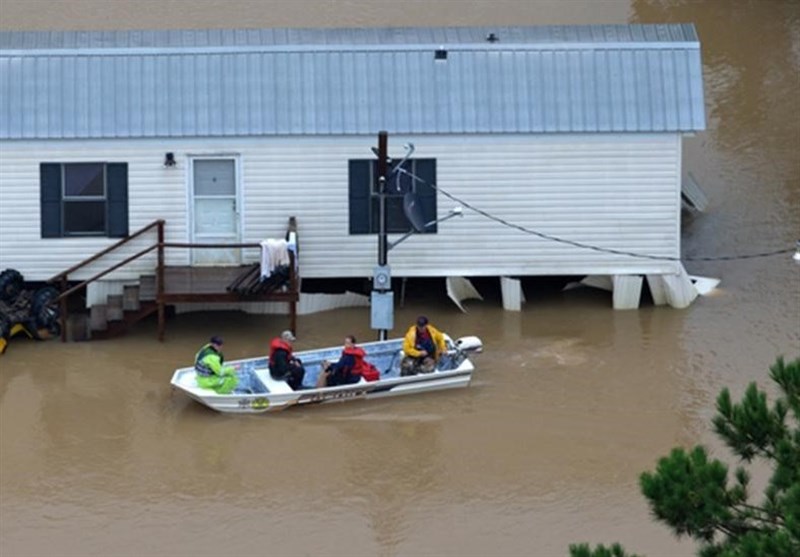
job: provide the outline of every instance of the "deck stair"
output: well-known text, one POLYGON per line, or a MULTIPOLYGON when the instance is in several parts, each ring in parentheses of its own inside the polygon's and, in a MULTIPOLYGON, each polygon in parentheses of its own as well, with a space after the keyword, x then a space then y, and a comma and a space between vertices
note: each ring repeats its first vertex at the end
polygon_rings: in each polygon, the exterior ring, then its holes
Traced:
POLYGON ((158 309, 158 304, 154 301, 140 301, 137 309, 120 311, 119 315, 106 313, 108 320, 98 329, 92 329, 91 336, 92 339, 104 339, 113 338, 124 334, 135 324, 149 316, 155 314, 158 309))
MULTIPOLYGON (((125 334, 134 325, 143 319, 152 315, 158 311, 158 305, 154 300, 148 301, 136 300, 136 303, 128 302, 132 309, 125 309, 122 301, 123 295, 113 296, 108 296, 109 304, 99 304, 106 307, 100 313, 105 313, 106 320, 103 324, 98 316, 96 320, 92 317, 92 330, 91 335, 93 339, 105 339, 117 337, 125 334), (116 297, 120 299, 118 303, 116 297), (95 329, 96 324, 99 328, 95 329)), ((92 306, 92 312, 98 306, 92 306)))
MULTIPOLYGON (((116 337, 126 333, 134 324, 157 312, 158 308, 155 298, 155 277, 151 275, 146 275, 141 278, 141 284, 124 285, 122 294, 112 294, 107 296, 106 304, 95 304, 89 309, 88 318, 88 327, 76 313, 69 327, 71 331, 68 335, 72 340, 103 339, 116 337), (146 299, 142 300, 143 295, 146 299)), ((85 315, 83 321, 87 320, 85 315)))
POLYGON ((140 285, 136 284, 124 285, 123 290, 123 311, 137 311, 140 306, 140 292, 141 290, 140 285))
POLYGON ((144 275, 140 277, 138 300, 142 302, 156 301, 157 297, 156 275, 144 275))

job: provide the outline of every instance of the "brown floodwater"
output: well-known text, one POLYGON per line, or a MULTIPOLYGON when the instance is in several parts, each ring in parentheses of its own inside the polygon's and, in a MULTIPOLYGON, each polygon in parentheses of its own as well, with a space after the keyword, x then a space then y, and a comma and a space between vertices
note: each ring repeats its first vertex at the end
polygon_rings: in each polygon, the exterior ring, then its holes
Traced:
MULTIPOLYGON (((637 485, 637 476, 673 447, 704 443, 724 457, 708 427, 717 391, 728 384, 737 395, 751 379, 767 385, 767 369, 777 355, 800 355, 800 266, 781 256, 725 262, 686 262, 689 273, 722 278, 720 289, 683 311, 644 304, 639 311, 614 312, 607 292, 587 290, 556 291, 537 281, 526 282, 527 303, 521 313, 503 312, 495 292, 487 291, 486 301, 468 301, 465 315, 435 292, 414 290, 396 315, 397 333, 421 311, 454 336, 478 334, 487 346, 469 389, 244 417, 219 416, 169 389, 172 369, 190 363, 196 349, 212 333, 224 334, 228 359, 262 354, 270 337, 286 327, 286 317, 220 313, 183 314, 169 321, 165 343, 157 343, 152 321, 113 341, 68 344, 14 340, 0 362, 0 556, 55 555, 382 555, 565 555, 570 542, 621 542, 630 550, 650 555, 691 556, 696 548, 652 520, 637 485)), ((3 29, 546 24, 556 23, 695 22, 702 42, 708 131, 686 140, 684 168, 695 176, 711 200, 706 214, 684 218, 685 256, 744 254, 793 246, 800 233, 800 5, 795 2, 680 2, 364 1, 295 2, 128 0, 1 0, 0 25, 3 29)), ((368 310, 359 307, 299 318, 299 349, 338 344, 346 332, 371 339, 368 310)))

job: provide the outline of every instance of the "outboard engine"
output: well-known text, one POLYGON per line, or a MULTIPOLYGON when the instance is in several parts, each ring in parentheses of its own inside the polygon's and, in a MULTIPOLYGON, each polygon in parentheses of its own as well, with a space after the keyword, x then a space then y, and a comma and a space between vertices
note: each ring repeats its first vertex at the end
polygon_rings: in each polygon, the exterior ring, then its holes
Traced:
POLYGON ((482 341, 476 336, 459 337, 455 342, 448 339, 448 344, 450 348, 448 354, 448 358, 443 358, 440 362, 440 369, 445 370, 458 368, 464 360, 471 354, 476 354, 482 352, 482 341))
POLYGON ((459 338, 455 342, 455 346, 458 351, 469 354, 472 353, 481 353, 483 348, 481 339, 476 336, 468 336, 459 338))

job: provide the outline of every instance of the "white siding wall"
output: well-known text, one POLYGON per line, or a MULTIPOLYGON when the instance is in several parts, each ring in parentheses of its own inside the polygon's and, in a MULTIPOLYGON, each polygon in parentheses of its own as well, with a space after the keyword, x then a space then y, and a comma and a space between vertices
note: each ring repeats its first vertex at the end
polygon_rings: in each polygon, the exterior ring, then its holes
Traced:
MULTIPOLYGON (((0 147, 0 269, 17 268, 30 280, 44 280, 115 242, 111 239, 40 239, 39 163, 91 161, 127 162, 129 166, 129 214, 131 234, 155 219, 165 218, 167 241, 187 242, 187 155, 238 154, 242 160, 244 242, 256 242, 267 237, 282 237, 289 215, 298 217, 302 276, 307 277, 370 276, 377 259, 375 236, 348 236, 348 158, 372 158, 370 147, 377 143, 376 137, 302 138, 297 137, 83 141, 4 141, 0 147), (177 167, 163 168, 164 152, 175 152, 177 167)), ((469 203, 507 221, 554 236, 603 247, 669 257, 679 256, 680 135, 676 134, 551 134, 543 135, 390 137, 390 155, 402 156, 402 144, 410 140, 416 144, 415 157, 437 159, 438 186, 469 203)), ((675 262, 633 258, 577 248, 528 235, 465 209, 465 216, 440 224, 438 234, 412 237, 391 251, 388 258, 395 276, 604 274, 671 273, 678 269, 675 262)), ((85 278, 156 241, 150 232, 124 252, 73 278, 85 278)), ((125 280, 153 270, 154 254, 110 277, 125 280)), ((188 264, 188 253, 178 249, 167 251, 168 265, 188 264)), ((456 204, 439 193, 437 206, 442 217, 456 204)), ((257 252, 250 249, 244 259, 256 261, 257 252)))

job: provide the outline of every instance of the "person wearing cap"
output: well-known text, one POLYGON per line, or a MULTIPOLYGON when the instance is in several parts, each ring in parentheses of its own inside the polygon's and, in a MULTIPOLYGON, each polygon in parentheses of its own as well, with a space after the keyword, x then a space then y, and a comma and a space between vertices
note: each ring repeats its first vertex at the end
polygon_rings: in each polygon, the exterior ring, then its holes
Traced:
POLYGON ((213 336, 198 352, 195 359, 195 368, 198 386, 202 388, 211 389, 220 394, 229 394, 236 388, 238 380, 232 367, 224 365, 224 358, 221 348, 224 340, 218 336, 213 336))
POLYGON ((273 339, 270 344, 269 365, 271 375, 273 379, 286 381, 292 389, 297 390, 301 389, 305 371, 301 361, 293 356, 292 349, 293 343, 296 339, 291 330, 284 330, 280 336, 273 339))
POLYGON ((419 316, 415 324, 410 327, 404 338, 403 349, 405 356, 401 364, 401 375, 414 375, 420 372, 427 373, 434 371, 437 361, 446 351, 446 346, 444 335, 430 323, 427 317, 419 316))

